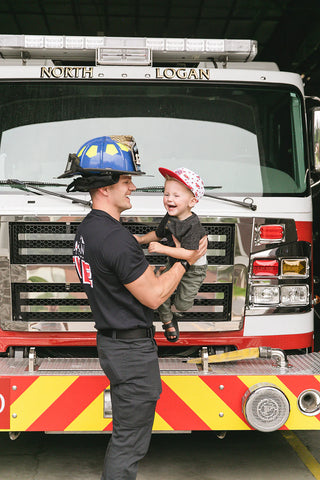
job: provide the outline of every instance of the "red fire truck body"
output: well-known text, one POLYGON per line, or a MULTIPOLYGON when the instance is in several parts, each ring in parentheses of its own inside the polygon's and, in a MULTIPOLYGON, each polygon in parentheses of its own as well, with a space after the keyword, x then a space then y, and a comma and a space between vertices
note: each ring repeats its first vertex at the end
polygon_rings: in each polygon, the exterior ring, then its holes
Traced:
MULTIPOLYGON (((183 166, 198 172, 205 182, 205 195, 195 209, 208 235, 208 274, 189 312, 177 312, 181 335, 174 347, 166 341, 155 311, 156 336, 163 387, 154 422, 154 431, 262 429, 318 429, 320 409, 319 359, 314 350, 314 301, 317 290, 317 256, 318 222, 313 213, 313 199, 318 194, 320 118, 317 99, 305 100, 301 76, 279 71, 275 65, 253 62, 257 47, 255 41, 0 35, 0 103, 1 119, 0 168, 0 430, 12 432, 27 431, 110 431, 113 425, 108 380, 100 369, 95 348, 96 338, 91 311, 72 262, 72 245, 77 226, 91 209, 88 194, 65 194, 66 183, 56 179, 63 171, 69 153, 76 152, 85 141, 102 135, 133 134, 138 144, 143 170, 153 176, 137 179, 132 210, 124 212, 121 222, 135 235, 154 230, 165 212, 162 202, 163 182, 157 167, 177 168, 183 166)), ((145 244, 144 250, 151 265, 163 265, 165 260, 162 255, 149 254, 145 244)))

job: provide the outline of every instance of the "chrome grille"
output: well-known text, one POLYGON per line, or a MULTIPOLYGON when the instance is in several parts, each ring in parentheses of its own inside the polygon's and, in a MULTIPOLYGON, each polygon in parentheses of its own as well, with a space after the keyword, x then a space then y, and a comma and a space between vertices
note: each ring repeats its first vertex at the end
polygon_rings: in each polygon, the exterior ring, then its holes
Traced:
MULTIPOLYGON (((16 222, 9 224, 11 259, 11 264, 68 264, 72 263, 72 254, 73 240, 77 227, 77 223, 68 224, 59 222, 53 223, 24 223, 16 222)), ((233 265, 233 249, 234 225, 222 224, 223 225, 209 224, 203 224, 208 236, 209 241, 208 248, 208 261, 209 265, 233 265)), ((123 224, 132 234, 144 234, 154 229, 155 225, 149 225, 138 223, 128 223, 123 224)), ((163 256, 147 254, 148 260, 151 264, 163 263, 163 256)), ((142 248, 148 248, 145 244, 142 248)))
POLYGON ((92 315, 87 298, 83 291, 81 283, 69 285, 56 283, 38 283, 34 284, 30 283, 19 283, 17 284, 12 284, 12 294, 13 320, 20 321, 44 321, 48 322, 57 321, 84 321, 93 320, 92 315))
MULTIPOLYGON (((11 287, 12 320, 22 322, 61 322, 92 322, 92 314, 81 285, 77 281, 76 276, 67 284, 53 278, 44 279, 42 273, 27 273, 46 270, 63 269, 70 269, 74 272, 72 264, 72 254, 73 240, 79 223, 51 222, 42 222, 9 222, 10 252, 10 258, 11 268, 17 271, 18 278, 13 277, 11 287)), ((180 321, 186 324, 193 322, 229 322, 231 318, 232 292, 232 279, 216 278, 215 274, 211 272, 201 287, 192 307, 189 311, 183 313, 180 321)), ((231 269, 234 262, 234 224, 221 223, 223 224, 202 223, 208 235, 208 250, 207 255, 209 267, 214 266, 222 272, 227 268, 231 269)), ((154 229, 158 222, 131 222, 125 219, 123 224, 132 234, 143 234, 154 229)), ((146 245, 142 247, 150 264, 155 265, 163 265, 166 259, 163 255, 149 255, 146 245)))
POLYGON ((48 222, 28 223, 16 222, 9 224, 10 246, 10 256, 12 264, 68 264, 72 263, 72 257, 73 239, 77 229, 78 224, 69 224, 58 222, 54 223, 48 222))

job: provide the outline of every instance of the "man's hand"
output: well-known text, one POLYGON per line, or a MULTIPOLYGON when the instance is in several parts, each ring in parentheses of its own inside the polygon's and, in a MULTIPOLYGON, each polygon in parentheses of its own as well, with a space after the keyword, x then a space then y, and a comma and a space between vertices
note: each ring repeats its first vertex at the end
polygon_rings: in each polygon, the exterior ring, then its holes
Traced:
MULTIPOLYGON (((149 266, 141 276, 136 280, 124 286, 131 292, 134 297, 144 305, 154 310, 156 309, 173 294, 176 288, 185 272, 184 267, 177 261, 170 269, 158 277, 155 273, 153 267, 149 266)), ((206 253, 207 247, 207 236, 204 236, 200 241, 198 250, 192 251, 191 255, 188 259, 189 264, 193 264, 206 253)))
POLYGON ((176 249, 177 248, 180 248, 181 246, 181 242, 173 235, 172 234, 172 238, 175 244, 176 249))
POLYGON ((206 253, 208 241, 206 235, 201 239, 199 243, 199 248, 196 250, 192 250, 181 248, 181 244, 176 237, 172 235, 173 240, 175 244, 175 247, 164 247, 172 251, 161 252, 178 259, 186 259, 191 266, 193 264, 206 253))
POLYGON ((206 253, 207 249, 208 241, 207 236, 203 236, 199 243, 199 248, 196 250, 190 252, 192 252, 188 259, 187 260, 190 265, 194 264, 197 260, 201 258, 206 253))

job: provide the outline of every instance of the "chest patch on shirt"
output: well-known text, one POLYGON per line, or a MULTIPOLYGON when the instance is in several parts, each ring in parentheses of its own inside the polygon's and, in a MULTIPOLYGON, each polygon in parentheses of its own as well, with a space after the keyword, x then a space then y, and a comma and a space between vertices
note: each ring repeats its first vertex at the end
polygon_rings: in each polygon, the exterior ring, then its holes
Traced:
POLYGON ((78 275, 83 284, 89 284, 93 289, 93 284, 91 268, 89 263, 84 260, 85 244, 84 240, 82 236, 80 236, 79 240, 75 242, 74 249, 73 262, 75 266, 78 275))

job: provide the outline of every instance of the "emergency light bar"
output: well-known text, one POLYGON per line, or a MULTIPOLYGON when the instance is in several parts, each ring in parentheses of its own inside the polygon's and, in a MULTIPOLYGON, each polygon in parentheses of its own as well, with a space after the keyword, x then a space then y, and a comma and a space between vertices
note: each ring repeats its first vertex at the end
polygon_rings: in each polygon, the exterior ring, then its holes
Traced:
POLYGON ((98 64, 113 65, 151 65, 152 61, 166 63, 211 61, 220 62, 245 62, 252 61, 257 53, 257 42, 252 40, 166 38, 116 37, 51 36, 31 35, 0 35, 0 52, 3 58, 49 58, 53 60, 81 60, 85 59, 94 61, 98 64))

